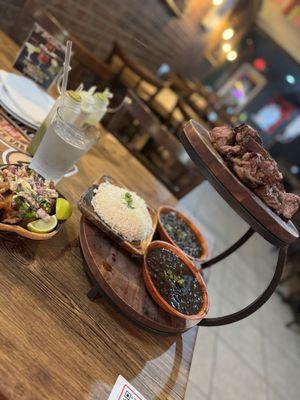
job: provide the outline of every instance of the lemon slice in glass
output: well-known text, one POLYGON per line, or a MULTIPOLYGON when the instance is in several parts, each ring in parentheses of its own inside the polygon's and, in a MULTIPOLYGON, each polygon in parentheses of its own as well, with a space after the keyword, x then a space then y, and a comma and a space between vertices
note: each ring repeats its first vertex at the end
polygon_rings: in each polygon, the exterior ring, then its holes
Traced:
POLYGON ((71 217, 72 213, 72 206, 66 199, 62 198, 58 198, 56 201, 56 208, 55 213, 57 220, 65 220, 71 217))
POLYGON ((54 230, 54 229, 57 225, 57 219, 55 215, 51 216, 46 220, 40 219, 39 219, 29 223, 27 225, 28 230, 35 233, 48 233, 54 230))

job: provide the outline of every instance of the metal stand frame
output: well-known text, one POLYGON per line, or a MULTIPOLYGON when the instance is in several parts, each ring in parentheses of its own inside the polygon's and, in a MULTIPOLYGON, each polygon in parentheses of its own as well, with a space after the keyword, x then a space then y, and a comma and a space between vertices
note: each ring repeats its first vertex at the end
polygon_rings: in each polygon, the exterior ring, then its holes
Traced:
POLYGON ((202 264, 202 269, 205 269, 215 264, 225 258, 231 254, 245 243, 255 232, 252 228, 249 228, 249 229, 239 240, 226 250, 210 260, 202 264))
MULTIPOLYGON (((242 309, 234 313, 226 315, 226 316, 210 318, 205 318, 200 321, 198 325, 201 326, 215 326, 224 325, 236 322, 241 320, 247 317, 257 311, 271 296, 275 290, 280 280, 282 273, 286 260, 288 245, 285 245, 281 247, 280 246, 276 268, 273 277, 271 281, 263 293, 254 301, 249 305, 242 309)), ((255 231, 251 227, 239 240, 226 250, 217 256, 210 260, 202 264, 203 269, 210 267, 225 258, 231 254, 240 247, 252 236, 255 231)))

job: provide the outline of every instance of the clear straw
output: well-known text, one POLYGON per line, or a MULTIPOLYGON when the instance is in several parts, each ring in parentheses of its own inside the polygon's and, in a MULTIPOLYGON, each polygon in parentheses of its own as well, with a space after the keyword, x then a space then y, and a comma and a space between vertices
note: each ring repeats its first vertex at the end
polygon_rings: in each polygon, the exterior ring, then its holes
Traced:
POLYGON ((67 87, 68 78, 68 74, 70 69, 69 63, 70 64, 71 53, 72 45, 72 41, 68 40, 66 44, 66 51, 64 63, 63 72, 62 82, 61 93, 61 99, 60 104, 62 105, 64 104, 64 100, 67 87))

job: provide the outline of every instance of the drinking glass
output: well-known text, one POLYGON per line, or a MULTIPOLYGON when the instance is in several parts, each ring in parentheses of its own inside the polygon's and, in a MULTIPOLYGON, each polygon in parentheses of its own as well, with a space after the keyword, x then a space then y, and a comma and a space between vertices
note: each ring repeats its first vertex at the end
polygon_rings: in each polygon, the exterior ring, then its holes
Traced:
POLYGON ((94 145, 99 137, 99 131, 93 126, 86 124, 82 124, 82 119, 76 110, 68 107, 60 106, 57 110, 31 162, 30 167, 36 171, 46 179, 50 179, 57 183, 73 166, 80 158, 85 153, 94 145))

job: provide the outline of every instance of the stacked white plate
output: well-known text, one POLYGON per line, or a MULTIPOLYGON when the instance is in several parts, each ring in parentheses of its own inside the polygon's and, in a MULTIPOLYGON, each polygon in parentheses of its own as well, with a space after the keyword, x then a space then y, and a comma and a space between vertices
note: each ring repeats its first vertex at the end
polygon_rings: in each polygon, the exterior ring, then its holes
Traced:
POLYGON ((55 100, 43 90, 34 82, 28 78, 1 70, 0 71, 0 104, 8 113, 21 122, 33 128, 38 128, 45 118, 50 110, 55 100))

